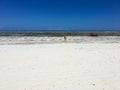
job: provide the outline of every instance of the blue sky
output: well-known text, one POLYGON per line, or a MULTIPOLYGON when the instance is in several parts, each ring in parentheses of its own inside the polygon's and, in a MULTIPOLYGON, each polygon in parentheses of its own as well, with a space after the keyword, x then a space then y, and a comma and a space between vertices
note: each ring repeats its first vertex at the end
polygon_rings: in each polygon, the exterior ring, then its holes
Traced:
POLYGON ((57 30, 62 29, 68 30, 72 29, 83 30, 93 30, 91 29, 98 30, 120 30, 120 0, 0 0, 0 29, 44 29, 46 30, 53 29, 57 30))

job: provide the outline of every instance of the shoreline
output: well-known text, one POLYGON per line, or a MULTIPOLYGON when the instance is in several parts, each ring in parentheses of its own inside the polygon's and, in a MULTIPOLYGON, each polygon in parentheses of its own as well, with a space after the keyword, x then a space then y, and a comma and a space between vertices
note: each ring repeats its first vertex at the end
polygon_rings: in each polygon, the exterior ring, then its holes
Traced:
POLYGON ((64 37, 47 37, 43 36, 45 37, 30 36, 9 36, 5 37, 7 36, 3 36, 1 37, 0 38, 0 45, 11 44, 47 44, 62 43, 81 43, 79 44, 84 43, 120 43, 120 37, 118 36, 100 36, 96 37, 86 36, 67 36, 65 41, 64 37))

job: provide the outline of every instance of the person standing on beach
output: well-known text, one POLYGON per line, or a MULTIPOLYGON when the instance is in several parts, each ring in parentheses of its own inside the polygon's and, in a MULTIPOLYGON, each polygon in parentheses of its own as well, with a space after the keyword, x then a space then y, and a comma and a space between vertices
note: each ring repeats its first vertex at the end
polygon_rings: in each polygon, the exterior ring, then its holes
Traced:
POLYGON ((64 36, 64 41, 67 41, 67 36, 64 36))

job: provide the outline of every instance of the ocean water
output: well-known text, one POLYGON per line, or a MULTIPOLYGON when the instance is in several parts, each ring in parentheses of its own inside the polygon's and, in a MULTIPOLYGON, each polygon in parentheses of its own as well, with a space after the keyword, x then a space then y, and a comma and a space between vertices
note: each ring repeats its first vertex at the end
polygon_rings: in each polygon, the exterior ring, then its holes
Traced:
POLYGON ((16 30, 18 29, 14 29, 2 30, 1 28, 0 32, 34 32, 32 33, 37 32, 107 32, 105 31, 114 32, 120 32, 120 30, 111 30, 113 29, 109 30, 75 30, 77 29, 69 30, 29 30, 31 29, 27 30, 22 29, 20 30, 21 29, 16 30))
POLYGON ((51 37, 46 36, 42 37, 34 36, 3 36, 1 37, 0 38, 0 45, 11 44, 37 44, 52 43, 120 43, 120 37, 118 36, 106 36, 108 37, 104 36, 95 37, 85 36, 67 36, 67 38, 68 39, 64 40, 64 37, 56 37, 58 36, 53 37, 49 36, 51 37))

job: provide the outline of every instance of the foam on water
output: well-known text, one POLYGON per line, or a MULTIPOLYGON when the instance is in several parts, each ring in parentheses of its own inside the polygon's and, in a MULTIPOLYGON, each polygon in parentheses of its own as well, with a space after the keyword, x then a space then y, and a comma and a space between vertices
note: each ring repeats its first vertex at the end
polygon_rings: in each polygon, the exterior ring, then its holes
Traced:
POLYGON ((64 37, 43 37, 29 36, 21 36, 23 37, 19 36, 2 36, 4 37, 0 37, 0 44, 34 44, 49 43, 99 43, 97 42, 102 43, 120 43, 120 37, 118 36, 101 36, 97 37, 83 36, 71 36, 67 37, 67 41, 64 40, 64 37))

